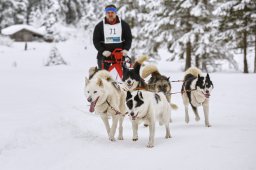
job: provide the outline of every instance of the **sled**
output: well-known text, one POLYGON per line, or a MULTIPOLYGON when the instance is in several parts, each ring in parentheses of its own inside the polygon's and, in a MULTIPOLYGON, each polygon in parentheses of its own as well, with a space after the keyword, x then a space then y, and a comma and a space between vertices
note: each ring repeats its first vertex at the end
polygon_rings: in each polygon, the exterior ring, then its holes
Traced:
POLYGON ((132 67, 131 62, 131 58, 127 56, 122 56, 124 55, 120 52, 124 49, 118 48, 115 48, 110 57, 109 58, 111 59, 107 59, 103 60, 102 65, 102 69, 104 69, 104 63, 108 63, 110 64, 110 68, 109 66, 108 70, 116 81, 122 81, 123 73, 123 67, 132 67))

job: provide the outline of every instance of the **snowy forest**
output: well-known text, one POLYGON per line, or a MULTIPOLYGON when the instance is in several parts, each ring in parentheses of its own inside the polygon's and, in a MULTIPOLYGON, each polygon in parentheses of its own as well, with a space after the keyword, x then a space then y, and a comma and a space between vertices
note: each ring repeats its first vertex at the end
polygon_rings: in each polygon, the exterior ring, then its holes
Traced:
POLYGON ((217 68, 219 62, 224 60, 229 63, 230 67, 236 68, 237 64, 234 60, 234 52, 240 52, 243 56, 243 72, 248 74, 248 63, 247 59, 248 51, 248 47, 254 49, 255 56, 254 63, 254 73, 256 73, 256 0, 183 0, 179 1, 171 0, 141 0, 137 1, 129 0, 125 1, 113 0, 108 1, 102 0, 9 0, 0 0, 0 30, 8 26, 15 24, 28 24, 37 27, 45 26, 48 36, 62 37, 58 33, 59 25, 76 27, 92 32, 96 24, 104 15, 104 7, 109 4, 114 3, 118 8, 118 15, 124 20, 130 24, 133 35, 133 46, 130 52, 134 56, 144 53, 150 56, 152 60, 160 60, 159 49, 166 49, 168 52, 168 61, 179 60, 185 60, 185 70, 193 65, 207 71, 208 67, 217 68))
POLYGON ((256 170, 256 151, 255 147, 256 139, 255 89, 256 81, 256 0, 0 0, 0 166, 0 170, 158 170, 256 170), (97 59, 98 52, 93 43, 93 32, 97 23, 101 22, 106 14, 105 7, 113 3, 117 8, 117 15, 130 25, 133 38, 131 47, 127 55, 138 63, 125 66, 136 68, 128 72, 133 84, 138 84, 137 96, 128 97, 122 87, 126 85, 119 82, 118 67, 108 69, 113 77, 106 76, 109 81, 96 78, 88 80, 92 73, 100 64, 97 59), (127 106, 131 100, 134 108, 146 107, 146 116, 140 116, 148 124, 150 119, 156 121, 146 128, 143 121, 137 126, 138 132, 135 141, 133 133, 133 122, 127 106), (109 140, 109 134, 101 115, 109 119, 109 126, 116 126, 112 118, 122 112, 126 114, 119 123, 124 126, 116 129, 116 141, 109 140), (158 89, 170 89, 165 94, 171 97, 171 108, 164 107, 162 93, 153 92, 152 97, 142 96, 150 86, 154 86, 158 89), (166 127, 161 125, 165 116, 160 114, 152 115, 159 110, 169 109, 171 117, 170 128, 171 138, 166 139, 166 127), (99 96, 93 102, 88 95, 87 81, 93 82, 91 93, 99 96), (158 69, 143 80, 142 73, 147 66, 158 69), (197 78, 188 75, 187 69, 196 65, 203 73, 193 73, 197 78), (151 134, 149 129, 154 131, 155 144, 153 148, 146 147, 151 134), (91 110, 97 105, 102 105, 102 114, 91 110), (212 127, 205 127, 205 115, 209 120, 212 127), (126 107, 127 111, 121 111, 117 103, 126 107), (118 136, 119 131, 123 131, 123 140, 118 136), (206 92, 211 83, 211 93, 206 92), (104 101, 100 95, 106 96, 104 101), (189 82, 184 77, 190 77, 189 82), (192 107, 186 105, 189 101, 192 107), (186 99, 185 91, 189 97, 186 99), (202 85, 207 90, 202 90, 202 85), (155 79, 160 81, 151 82, 155 79), (198 108, 193 106, 192 101, 198 108))

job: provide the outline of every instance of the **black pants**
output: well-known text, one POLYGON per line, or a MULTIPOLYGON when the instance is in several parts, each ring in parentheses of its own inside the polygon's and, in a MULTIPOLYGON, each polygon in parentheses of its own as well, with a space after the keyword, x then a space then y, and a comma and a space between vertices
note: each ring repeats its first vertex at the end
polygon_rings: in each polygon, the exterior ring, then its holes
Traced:
POLYGON ((103 59, 97 59, 98 65, 98 67, 101 71, 103 69, 102 66, 103 65, 104 65, 104 69, 107 70, 108 70, 111 64, 109 63, 103 63, 103 59))

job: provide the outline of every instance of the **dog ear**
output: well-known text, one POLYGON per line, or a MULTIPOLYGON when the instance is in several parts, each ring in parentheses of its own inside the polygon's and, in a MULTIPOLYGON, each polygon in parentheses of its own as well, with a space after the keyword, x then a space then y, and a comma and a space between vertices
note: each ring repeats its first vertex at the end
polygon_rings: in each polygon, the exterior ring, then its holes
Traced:
POLYGON ((143 99, 142 92, 141 91, 137 91, 139 92, 137 93, 140 99, 143 99))
POLYGON ((134 68, 133 66, 135 73, 139 75, 140 73, 141 64, 137 63, 135 63, 134 68))
POLYGON ((132 98, 132 95, 130 91, 127 91, 127 92, 126 100, 130 100, 128 99, 132 98))
POLYGON ((206 80, 210 82, 212 86, 213 89, 214 87, 214 86, 211 80, 210 81, 210 77, 208 73, 207 72, 206 79, 206 80))
POLYGON ((208 73, 207 72, 206 79, 210 80, 210 77, 208 73))
POLYGON ((99 78, 97 78, 97 80, 96 84, 101 87, 102 86, 103 88, 103 80, 99 78))
POLYGON ((86 76, 85 78, 85 85, 86 87, 89 83, 89 80, 86 76))

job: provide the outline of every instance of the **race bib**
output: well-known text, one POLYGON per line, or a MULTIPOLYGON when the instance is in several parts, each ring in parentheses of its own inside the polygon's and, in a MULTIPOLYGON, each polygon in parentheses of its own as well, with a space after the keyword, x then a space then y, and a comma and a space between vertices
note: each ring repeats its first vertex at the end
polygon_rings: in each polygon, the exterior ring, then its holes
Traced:
POLYGON ((105 23, 105 18, 103 22, 104 28, 104 42, 105 44, 116 43, 121 43, 122 41, 122 31, 121 22, 117 24, 112 25, 108 24, 105 23))

